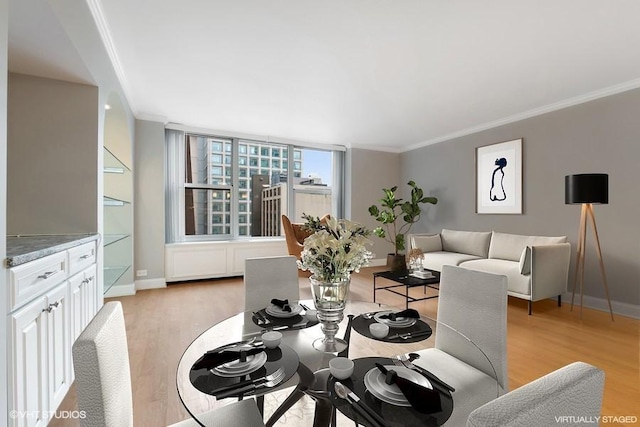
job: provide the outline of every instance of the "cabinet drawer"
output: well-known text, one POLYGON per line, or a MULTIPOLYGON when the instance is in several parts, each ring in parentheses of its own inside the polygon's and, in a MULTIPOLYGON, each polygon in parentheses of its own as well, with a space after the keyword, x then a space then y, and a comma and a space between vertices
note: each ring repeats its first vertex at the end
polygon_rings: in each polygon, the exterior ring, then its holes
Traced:
POLYGON ((96 262, 96 246, 94 242, 90 242, 85 244, 68 249, 69 261, 69 275, 73 275, 96 262))
POLYGON ((56 285, 64 281, 68 276, 68 269, 67 252, 63 251, 10 269, 10 287, 9 310, 10 312, 56 285))

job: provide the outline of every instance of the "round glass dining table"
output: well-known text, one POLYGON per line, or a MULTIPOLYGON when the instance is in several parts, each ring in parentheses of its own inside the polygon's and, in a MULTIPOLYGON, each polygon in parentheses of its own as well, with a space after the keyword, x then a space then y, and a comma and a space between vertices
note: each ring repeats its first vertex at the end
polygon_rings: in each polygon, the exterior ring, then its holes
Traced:
MULTIPOLYGON (((261 387, 239 397, 244 398, 263 397, 267 425, 302 426, 353 425, 353 420, 362 425, 374 426, 350 401, 339 398, 334 390, 335 378, 329 374, 329 361, 338 354, 320 352, 313 347, 313 341, 323 336, 320 325, 314 322, 309 326, 304 321, 295 323, 285 321, 283 325, 273 318, 271 325, 264 325, 251 310, 230 317, 206 330, 187 347, 179 362, 176 375, 177 389, 181 401, 192 417, 202 425, 206 425, 206 419, 201 415, 239 398, 233 394, 223 398, 217 391, 242 380, 261 378, 270 374, 279 375, 273 387, 261 387), (266 349, 262 368, 246 376, 235 378, 233 373, 201 365, 207 353, 251 340, 260 341, 263 333, 274 328, 282 333, 281 343, 275 350, 266 349)), ((399 406, 380 395, 367 390, 365 377, 378 363, 390 369, 407 369, 399 359, 412 361, 418 351, 434 347, 437 333, 453 335, 458 338, 457 346, 492 370, 492 366, 485 353, 468 338, 444 324, 439 324, 436 320, 421 316, 414 325, 400 329, 391 328, 387 337, 380 339, 372 337, 367 325, 378 321, 379 313, 388 311, 399 312, 397 308, 377 303, 354 301, 347 301, 338 336, 345 338, 349 344, 348 349, 338 355, 347 356, 354 361, 355 367, 352 377, 340 381, 357 395, 361 403, 378 414, 386 426, 442 426, 459 407, 454 404, 456 392, 446 388, 453 378, 435 377, 427 371, 408 362, 408 366, 429 378, 432 389, 440 392, 439 407, 430 411, 416 410, 408 404, 399 406), (392 337, 398 334, 412 334, 408 336, 392 337)), ((313 300, 301 300, 300 305, 313 309, 313 300)), ((499 388, 494 380, 495 398, 499 393, 499 388)))

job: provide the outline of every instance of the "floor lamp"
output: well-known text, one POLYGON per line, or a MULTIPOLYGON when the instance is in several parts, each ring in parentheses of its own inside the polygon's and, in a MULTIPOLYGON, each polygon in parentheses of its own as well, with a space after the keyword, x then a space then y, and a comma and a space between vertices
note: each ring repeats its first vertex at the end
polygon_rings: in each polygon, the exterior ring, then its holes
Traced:
POLYGON ((573 308, 574 300, 578 279, 580 284, 580 303, 581 309, 580 314, 582 317, 583 297, 584 271, 584 264, 586 248, 586 244, 587 222, 589 217, 591 223, 596 242, 597 254, 612 322, 614 318, 610 299, 608 286, 602 254, 592 204, 608 204, 608 174, 578 174, 565 176, 565 204, 581 204, 581 215, 579 229, 579 235, 577 247, 576 263, 571 304, 571 311, 573 308))

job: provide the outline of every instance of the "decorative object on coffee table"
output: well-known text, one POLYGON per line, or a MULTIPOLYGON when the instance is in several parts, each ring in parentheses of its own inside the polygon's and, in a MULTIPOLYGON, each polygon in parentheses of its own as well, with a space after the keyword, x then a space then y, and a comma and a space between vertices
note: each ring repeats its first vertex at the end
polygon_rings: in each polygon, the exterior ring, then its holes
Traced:
POLYGON ((358 272, 361 267, 367 265, 372 256, 371 252, 366 249, 366 245, 371 243, 367 237, 371 232, 357 223, 342 219, 329 218, 323 224, 319 219, 305 214, 303 217, 306 221, 305 227, 314 233, 304 240, 304 246, 298 266, 302 270, 307 270, 311 272, 310 283, 318 319, 321 323, 324 337, 314 341, 314 346, 317 350, 330 353, 339 352, 345 349, 348 345, 345 341, 335 337, 344 316, 344 308, 348 297, 351 272, 358 272))
POLYGON ((410 200, 404 201, 396 196, 397 186, 387 189, 383 189, 384 197, 379 200, 381 207, 375 205, 369 206, 369 212, 376 220, 383 224, 372 231, 375 235, 386 240, 394 246, 394 252, 387 255, 387 267, 393 271, 397 271, 406 269, 406 261, 404 253, 405 247, 405 235, 408 234, 413 224, 419 220, 421 212, 421 204, 431 203, 435 205, 438 201, 436 197, 425 197, 422 189, 418 187, 414 181, 409 181, 407 184, 411 187, 411 196, 410 200))
POLYGON ((424 254, 422 250, 418 248, 414 248, 409 251, 408 257, 408 269, 412 273, 423 270, 423 258, 424 254))
POLYGON ((592 204, 608 204, 608 174, 599 174, 583 174, 569 175, 565 176, 565 204, 581 204, 581 215, 579 229, 579 235, 577 247, 576 262, 573 285, 572 296, 571 309, 573 309, 574 300, 578 279, 580 284, 580 303, 581 309, 580 313, 582 316, 583 298, 584 267, 587 226, 588 217, 591 223, 595 239, 598 258, 605 291, 612 320, 614 319, 609 293, 608 285, 593 208, 592 204))

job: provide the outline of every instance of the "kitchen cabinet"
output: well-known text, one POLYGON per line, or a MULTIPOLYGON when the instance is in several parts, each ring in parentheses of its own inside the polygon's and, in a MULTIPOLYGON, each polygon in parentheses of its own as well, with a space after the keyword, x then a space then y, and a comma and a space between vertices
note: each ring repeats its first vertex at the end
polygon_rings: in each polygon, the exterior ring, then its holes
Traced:
POLYGON ((13 399, 12 410, 25 415, 12 419, 15 425, 43 426, 47 424, 47 413, 56 409, 66 394, 72 381, 69 330, 68 290, 66 280, 53 289, 11 314, 12 347, 13 399))
POLYGON ((7 302, 9 314, 9 362, 10 366, 9 409, 23 415, 9 418, 11 426, 45 426, 49 421, 48 416, 56 410, 64 398, 73 380, 72 349, 73 342, 95 315, 102 303, 102 292, 98 289, 96 277, 96 241, 79 244, 13 267, 9 270, 11 297, 7 302))

